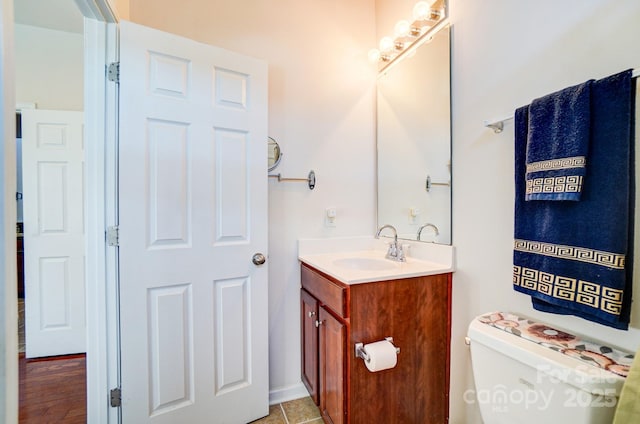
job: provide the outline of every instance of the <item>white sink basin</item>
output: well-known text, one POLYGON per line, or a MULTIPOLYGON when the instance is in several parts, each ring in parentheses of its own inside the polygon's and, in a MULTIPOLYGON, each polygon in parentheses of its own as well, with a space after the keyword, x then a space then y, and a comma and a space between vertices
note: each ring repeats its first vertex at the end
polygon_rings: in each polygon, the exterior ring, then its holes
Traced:
POLYGON ((378 281, 386 281, 445 273, 454 271, 452 246, 437 245, 432 243, 412 243, 406 262, 399 262, 391 260, 385 258, 387 246, 385 240, 369 238, 313 239, 299 240, 299 260, 328 275, 346 284, 357 284, 378 281))
POLYGON ((381 259, 362 257, 349 257, 345 258, 335 259, 333 262, 334 265, 340 267, 355 270, 387 270, 397 268, 398 264, 386 259, 381 259))

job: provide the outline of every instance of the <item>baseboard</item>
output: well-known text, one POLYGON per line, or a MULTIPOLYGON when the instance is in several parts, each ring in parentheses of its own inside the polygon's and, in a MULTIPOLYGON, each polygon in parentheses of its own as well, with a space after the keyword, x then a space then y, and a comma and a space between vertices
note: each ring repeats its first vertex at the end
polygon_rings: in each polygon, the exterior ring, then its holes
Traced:
POLYGON ((306 388, 302 382, 289 386, 272 390, 270 390, 269 395, 269 404, 272 405, 297 399, 309 396, 309 394, 306 388))

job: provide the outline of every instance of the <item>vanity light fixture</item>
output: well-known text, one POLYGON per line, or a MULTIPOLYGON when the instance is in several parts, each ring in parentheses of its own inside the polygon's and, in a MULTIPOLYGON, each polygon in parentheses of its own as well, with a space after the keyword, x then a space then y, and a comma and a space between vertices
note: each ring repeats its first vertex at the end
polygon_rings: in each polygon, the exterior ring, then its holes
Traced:
POLYGON ((394 28, 394 37, 386 36, 381 39, 379 44, 378 49, 371 49, 368 54, 369 60, 374 63, 382 63, 383 67, 404 52, 408 50, 415 42, 419 40, 444 17, 444 0, 428 0, 426 1, 420 1, 413 7, 413 21, 401 20, 397 22, 394 28), (440 8, 433 7, 436 3, 441 4, 440 8))

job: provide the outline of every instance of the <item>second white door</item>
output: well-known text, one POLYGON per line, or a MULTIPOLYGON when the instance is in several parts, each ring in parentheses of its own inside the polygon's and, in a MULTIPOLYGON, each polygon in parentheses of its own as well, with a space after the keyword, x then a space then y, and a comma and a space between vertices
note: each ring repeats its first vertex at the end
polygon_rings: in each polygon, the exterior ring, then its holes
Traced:
POLYGON ((83 141, 82 136, 83 112, 25 109, 22 112, 22 148, 25 267, 25 320, 26 358, 60 355, 85 352, 86 346, 84 253, 84 224, 83 141))

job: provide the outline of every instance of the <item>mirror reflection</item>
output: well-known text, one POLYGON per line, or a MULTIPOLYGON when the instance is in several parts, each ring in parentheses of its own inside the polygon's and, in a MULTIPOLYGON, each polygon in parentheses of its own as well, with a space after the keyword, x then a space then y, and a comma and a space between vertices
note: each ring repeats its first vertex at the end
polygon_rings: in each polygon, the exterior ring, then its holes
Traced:
POLYGON ((279 145, 273 137, 268 137, 268 171, 270 172, 276 168, 279 164, 282 158, 282 153, 279 145))
POLYGON ((430 40, 418 47, 414 54, 389 67, 378 79, 377 108, 378 199, 377 216, 378 227, 389 223, 397 229, 399 238, 446 244, 451 244, 451 164, 450 99, 450 29, 448 25, 432 36, 430 40))

